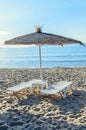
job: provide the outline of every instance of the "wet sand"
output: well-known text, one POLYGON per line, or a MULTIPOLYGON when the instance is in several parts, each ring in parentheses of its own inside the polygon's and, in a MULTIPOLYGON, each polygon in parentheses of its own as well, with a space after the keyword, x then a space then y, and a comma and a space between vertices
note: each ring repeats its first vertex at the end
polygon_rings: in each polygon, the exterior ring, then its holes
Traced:
POLYGON ((69 81, 73 81, 74 83, 75 90, 74 90, 72 95, 68 95, 67 98, 63 99, 56 98, 56 99, 39 95, 29 95, 22 98, 17 98, 7 93, 7 88, 18 84, 24 81, 28 81, 32 79, 38 79, 40 76, 40 70, 38 69, 0 69, 0 130, 86 130, 86 67, 84 68, 61 68, 43 69, 43 78, 48 81, 49 85, 54 84, 59 81, 64 80, 69 81))

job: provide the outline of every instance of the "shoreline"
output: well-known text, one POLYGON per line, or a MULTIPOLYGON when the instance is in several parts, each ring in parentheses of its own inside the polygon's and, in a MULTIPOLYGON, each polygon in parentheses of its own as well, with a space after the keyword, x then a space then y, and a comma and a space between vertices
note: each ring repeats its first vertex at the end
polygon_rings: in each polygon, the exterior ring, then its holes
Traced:
POLYGON ((68 97, 64 99, 59 99, 61 100, 57 99, 59 98, 53 99, 50 97, 44 97, 40 95, 31 95, 27 97, 19 99, 13 96, 10 96, 7 92, 7 88, 15 85, 19 83, 24 81, 28 81, 34 78, 40 78, 40 69, 38 68, 33 69, 29 68, 8 69, 0 69, 0 82, 1 80, 0 87, 0 130, 2 129, 11 130, 25 130, 39 130, 43 129, 43 130, 47 129, 52 130, 58 129, 59 130, 65 130, 70 129, 74 130, 76 129, 85 130, 86 128, 86 114, 85 116, 86 110, 86 67, 82 68, 75 68, 61 67, 57 67, 55 68, 43 68, 43 76, 44 80, 48 80, 48 84, 53 84, 61 80, 72 81, 75 83, 75 87, 76 87, 72 95, 68 95, 68 97))
MULTIPOLYGON (((56 67, 42 67, 43 69, 47 69, 60 68, 86 68, 86 66, 58 66, 56 67)), ((7 67, 4 67, 0 68, 1 69, 40 69, 39 67, 35 68, 37 67, 30 68, 32 67, 22 67, 16 68, 18 67, 12 67, 14 68, 9 67, 5 68, 7 67)))

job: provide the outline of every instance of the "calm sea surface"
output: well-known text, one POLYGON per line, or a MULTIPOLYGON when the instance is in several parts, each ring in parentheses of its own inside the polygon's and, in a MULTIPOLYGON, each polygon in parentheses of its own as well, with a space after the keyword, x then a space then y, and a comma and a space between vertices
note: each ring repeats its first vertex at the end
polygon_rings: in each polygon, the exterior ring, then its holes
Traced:
MULTIPOLYGON (((43 68, 56 67, 86 67, 86 46, 74 45, 67 45, 63 47, 57 46, 42 46, 42 64, 43 68)), ((31 46, 33 47, 21 48, 0 48, 0 68, 39 68, 39 48, 36 46, 31 46)))

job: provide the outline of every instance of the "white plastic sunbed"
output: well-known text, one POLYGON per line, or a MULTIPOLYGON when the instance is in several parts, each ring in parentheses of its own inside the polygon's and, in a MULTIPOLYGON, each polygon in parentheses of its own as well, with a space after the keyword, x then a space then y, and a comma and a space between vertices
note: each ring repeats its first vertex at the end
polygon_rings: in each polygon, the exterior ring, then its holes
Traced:
POLYGON ((70 88, 72 89, 73 82, 59 81, 61 82, 59 82, 55 85, 50 86, 47 88, 43 90, 41 90, 41 94, 46 95, 54 95, 58 93, 60 93, 63 98, 67 97, 66 96, 66 95, 68 88, 72 87, 70 88), (64 94, 62 95, 61 91, 62 92, 63 90, 64 94))
POLYGON ((27 82, 23 82, 15 86, 11 87, 7 89, 9 93, 10 92, 13 92, 14 95, 14 93, 17 94, 19 92, 23 91, 29 88, 30 88, 30 94, 31 94, 35 93, 33 92, 33 88, 38 85, 39 87, 40 85, 42 90, 43 88, 43 86, 46 85, 47 87, 47 82, 43 81, 42 81, 39 79, 35 79, 31 80, 27 82))
POLYGON ((28 88, 30 88, 32 91, 32 84, 40 80, 34 79, 32 80, 31 80, 27 82, 23 82, 15 86, 9 88, 6 90, 13 92, 17 92, 22 91, 28 88))

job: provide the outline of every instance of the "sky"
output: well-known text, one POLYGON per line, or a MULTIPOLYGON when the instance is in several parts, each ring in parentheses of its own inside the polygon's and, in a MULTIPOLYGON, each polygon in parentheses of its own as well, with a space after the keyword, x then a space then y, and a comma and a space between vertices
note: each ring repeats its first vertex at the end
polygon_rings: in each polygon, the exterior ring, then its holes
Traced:
POLYGON ((2 45, 5 41, 13 38, 18 36, 30 33, 35 32, 35 27, 39 25, 42 26, 42 31, 44 32, 51 33, 68 37, 73 38, 77 40, 79 40, 83 42, 86 42, 86 0, 0 0, 0 45, 2 45))

